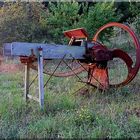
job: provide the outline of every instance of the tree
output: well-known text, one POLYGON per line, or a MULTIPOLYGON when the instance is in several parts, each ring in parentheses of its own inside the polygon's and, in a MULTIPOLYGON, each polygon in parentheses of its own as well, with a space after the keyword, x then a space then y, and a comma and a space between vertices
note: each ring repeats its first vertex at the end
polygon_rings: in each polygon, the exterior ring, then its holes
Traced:
POLYGON ((133 28, 134 27, 136 33, 140 36, 140 2, 133 2, 129 8, 129 12, 130 10, 133 16, 133 18, 129 19, 128 20, 129 23, 132 24, 133 28))
POLYGON ((80 20, 81 16, 78 13, 78 12, 80 8, 80 4, 79 6, 78 2, 59 2, 57 3, 49 3, 48 7, 49 9, 49 13, 47 19, 48 23, 47 23, 49 27, 49 31, 48 31, 51 36, 52 40, 53 41, 59 43, 65 42, 64 41, 63 37, 64 37, 62 33, 63 33, 63 31, 70 29, 72 29, 76 23, 80 20))
POLYGON ((94 33, 96 32, 98 28, 106 23, 114 21, 118 21, 120 17, 115 14, 115 9, 113 3, 96 3, 93 5, 88 6, 88 3, 79 3, 75 1, 71 1, 73 2, 61 2, 49 3, 46 8, 40 3, 32 3, 16 2, 12 2, 4 3, 3 7, 0 8, 0 43, 17 41, 40 42, 47 42, 64 43, 66 40, 63 35, 63 31, 75 28, 80 28, 82 27, 86 29, 90 36, 90 38, 92 38, 94 33))
POLYGON ((86 3, 78 4, 78 2, 72 1, 74 2, 56 3, 54 4, 50 3, 49 6, 49 12, 47 20, 48 22, 48 26, 50 26, 49 31, 49 35, 50 33, 52 37, 54 41, 54 42, 63 43, 64 40, 62 34, 63 31, 75 28, 79 28, 82 27, 86 29, 90 36, 90 38, 92 38, 98 28, 105 24, 109 22, 117 21, 119 20, 121 16, 119 15, 118 17, 115 13, 115 9, 113 3, 96 3, 95 5, 91 6, 88 9, 88 5, 86 3), (83 12, 81 13, 79 13, 79 11, 82 6, 83 12))
POLYGON ((26 41, 31 42, 36 40, 38 41, 44 32, 43 31, 43 23, 46 18, 45 19, 46 14, 45 10, 43 9, 41 4, 39 3, 32 3, 16 2, 13 2, 9 3, 4 3, 3 7, 0 8, 0 44, 4 43, 5 42, 22 41, 26 41), (45 11, 45 14, 42 13, 44 13, 45 11))
POLYGON ((81 26, 82 26, 86 29, 89 34, 90 38, 94 37, 93 36, 100 27, 109 22, 115 22, 119 21, 119 20, 121 16, 122 15, 116 15, 115 12, 114 4, 112 3, 97 3, 93 6, 89 7, 89 9, 83 16, 83 17, 80 22, 81 26))

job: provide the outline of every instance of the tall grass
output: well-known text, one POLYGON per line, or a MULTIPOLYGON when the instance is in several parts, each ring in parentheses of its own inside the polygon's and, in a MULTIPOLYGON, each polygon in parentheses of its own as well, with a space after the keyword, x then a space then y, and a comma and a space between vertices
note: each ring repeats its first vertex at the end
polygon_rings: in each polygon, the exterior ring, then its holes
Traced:
POLYGON ((135 79, 132 83, 125 87, 117 89, 111 89, 107 91, 103 92, 94 89, 90 89, 89 93, 87 92, 88 96, 83 95, 76 93, 73 94, 74 91, 82 85, 76 82, 75 78, 69 78, 63 79, 53 78, 47 86, 45 90, 45 108, 43 112, 40 109, 38 103, 31 101, 27 103, 25 102, 23 92, 24 87, 23 82, 23 71, 15 74, 6 73, 0 74, 0 138, 61 138, 140 138, 140 112, 139 75, 135 79))

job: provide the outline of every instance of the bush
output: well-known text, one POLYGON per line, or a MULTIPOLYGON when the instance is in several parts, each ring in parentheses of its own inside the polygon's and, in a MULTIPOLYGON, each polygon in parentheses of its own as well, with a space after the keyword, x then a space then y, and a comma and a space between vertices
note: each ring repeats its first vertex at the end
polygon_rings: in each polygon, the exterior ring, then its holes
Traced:
POLYGON ((128 23, 129 22, 132 27, 133 25, 133 29, 134 28, 136 33, 140 36, 140 9, 139 11, 140 7, 140 3, 136 2, 138 3, 132 3, 129 9, 132 13, 132 14, 134 17, 130 19, 128 19, 128 23))
POLYGON ((118 21, 120 16, 115 15, 115 9, 113 3, 97 3, 92 6, 89 6, 85 3, 79 3, 74 1, 72 2, 63 2, 49 3, 49 4, 46 9, 41 3, 30 3, 18 2, 4 3, 3 7, 0 8, 0 43, 17 41, 40 42, 49 42, 62 43, 66 42, 66 40, 63 35, 63 31, 75 28, 79 28, 83 27, 86 29, 90 36, 90 38, 92 38, 94 33, 96 32, 98 28, 106 23, 113 21, 118 21))
POLYGON ((90 7, 88 11, 83 17, 82 21, 79 23, 83 24, 83 27, 85 27, 90 36, 91 39, 93 36, 100 27, 109 22, 115 22, 119 21, 119 20, 121 16, 122 15, 117 16, 115 13, 115 9, 113 3, 99 3, 95 4, 96 5, 90 7))
POLYGON ((1 29, 0 36, 0 43, 18 41, 24 41, 33 42, 31 41, 36 40, 41 36, 42 39, 42 25, 44 17, 43 16, 45 15, 41 14, 46 11, 42 9, 42 5, 38 3, 28 3, 18 2, 12 3, 12 2, 10 3, 4 3, 3 7, 0 8, 0 31, 1 29))
POLYGON ((77 22, 79 21, 81 17, 78 13, 78 12, 80 8, 80 4, 79 6, 78 2, 70 2, 72 3, 68 2, 60 2, 56 3, 49 3, 48 8, 49 6, 49 14, 47 19, 49 28, 49 33, 51 36, 52 41, 59 43, 63 43, 64 41, 63 31, 70 29, 72 29, 77 22))
POLYGON ((62 3, 58 2, 60 3, 54 4, 50 3, 49 7, 50 9, 48 20, 48 26, 50 26, 50 33, 54 39, 54 41, 59 43, 63 43, 64 40, 63 39, 62 32, 73 28, 80 28, 82 27, 86 29, 89 34, 90 38, 92 38, 98 28, 105 24, 109 22, 114 22, 119 20, 121 16, 122 15, 117 16, 116 14, 115 16, 115 9, 113 3, 98 3, 88 8, 88 5, 83 3, 82 4, 78 4, 78 2, 74 2, 68 3, 69 2, 62 3), (83 9, 83 12, 79 13, 80 9, 83 9))

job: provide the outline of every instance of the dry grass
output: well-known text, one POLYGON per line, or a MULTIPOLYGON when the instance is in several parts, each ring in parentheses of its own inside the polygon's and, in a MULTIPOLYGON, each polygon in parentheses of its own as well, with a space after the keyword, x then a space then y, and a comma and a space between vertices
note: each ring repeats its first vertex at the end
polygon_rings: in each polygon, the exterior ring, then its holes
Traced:
POLYGON ((140 74, 127 86, 122 88, 116 89, 111 89, 105 92, 101 92, 94 88, 90 88, 88 92, 85 90, 84 94, 73 93, 77 89, 83 84, 76 82, 76 78, 53 78, 47 86, 45 90, 45 107, 44 111, 41 111, 38 104, 33 101, 26 103, 23 97, 23 88, 24 90, 23 79, 24 75, 23 71, 15 73, 1 73, 0 76, 0 137, 3 138, 63 138, 140 138, 140 94, 139 92, 140 74))

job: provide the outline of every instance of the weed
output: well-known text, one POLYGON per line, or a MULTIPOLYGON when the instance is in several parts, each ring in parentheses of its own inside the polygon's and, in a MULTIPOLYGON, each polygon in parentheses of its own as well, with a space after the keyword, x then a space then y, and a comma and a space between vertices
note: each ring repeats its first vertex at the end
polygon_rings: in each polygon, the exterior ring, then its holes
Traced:
MULTIPOLYGON (((88 93, 80 94, 74 93, 74 91, 79 89, 84 84, 77 82, 76 77, 63 79, 61 78, 52 78, 45 89, 45 108, 43 112, 41 112, 38 103, 30 100, 27 104, 23 98, 23 78, 24 76, 22 72, 20 72, 14 75, 4 73, 0 75, 0 138, 19 138, 23 139, 28 138, 34 139, 32 138, 140 138, 140 131, 139 127, 140 123, 139 111, 140 107, 139 100, 140 100, 139 91, 139 74, 136 78, 132 83, 125 87, 116 89, 111 89, 102 93, 98 90, 87 87, 88 93), (88 94, 88 96, 83 96, 84 94, 88 94)), ((37 81, 31 88, 32 95, 36 91, 37 81)), ((46 81, 48 77, 46 75, 45 79, 46 81)))

